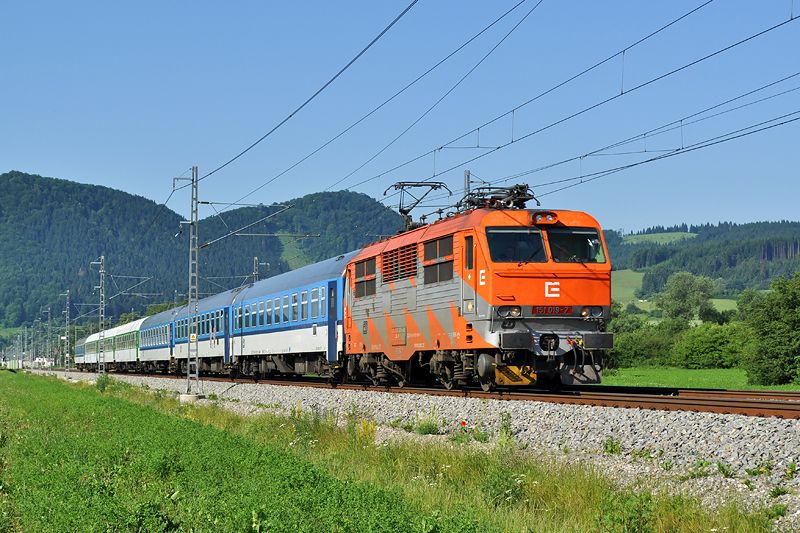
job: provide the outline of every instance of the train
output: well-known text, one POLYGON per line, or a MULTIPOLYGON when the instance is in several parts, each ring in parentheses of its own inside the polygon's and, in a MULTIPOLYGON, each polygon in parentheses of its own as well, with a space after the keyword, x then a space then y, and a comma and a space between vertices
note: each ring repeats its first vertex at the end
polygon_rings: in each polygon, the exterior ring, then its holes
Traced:
POLYGON ((97 371, 100 359, 109 372, 157 372, 186 374, 190 341, 197 340, 199 372, 240 376, 321 376, 336 382, 352 382, 379 385, 436 384, 448 389, 477 385, 487 391, 500 387, 548 387, 601 382, 605 352, 613 347, 613 334, 606 330, 611 310, 611 265, 601 227, 595 218, 585 212, 559 209, 527 209, 527 187, 514 186, 473 193, 465 207, 434 222, 409 225, 405 230, 344 254, 199 300, 197 312, 191 315, 186 305, 93 334, 75 343, 75 365, 80 370, 97 371))

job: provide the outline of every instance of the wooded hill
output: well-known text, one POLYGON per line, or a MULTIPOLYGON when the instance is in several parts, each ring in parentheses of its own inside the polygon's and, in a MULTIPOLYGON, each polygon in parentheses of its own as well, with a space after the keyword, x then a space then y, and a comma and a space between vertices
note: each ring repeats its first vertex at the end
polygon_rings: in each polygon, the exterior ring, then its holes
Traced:
MULTIPOLYGON (((0 175, 0 322, 6 326, 30 324, 37 318, 45 319, 42 310, 50 305, 54 320, 63 321, 64 299, 57 296, 70 288, 72 302, 96 303, 99 297, 91 292, 99 280, 96 268, 90 269, 89 263, 103 254, 106 259, 108 307, 107 314, 112 317, 133 310, 141 312, 151 303, 172 300, 176 290, 185 298, 188 273, 188 230, 175 237, 179 229, 180 215, 148 199, 105 187, 83 184, 13 171, 0 175), (139 293, 159 293, 148 297, 112 296, 137 282, 121 276, 154 276, 153 280, 136 289, 139 293)), ((290 263, 293 267, 355 249, 383 234, 393 234, 402 224, 401 217, 367 195, 348 192, 334 192, 309 195, 289 202, 293 208, 247 230, 251 233, 280 235, 265 237, 232 237, 204 249, 200 254, 201 293, 214 293, 240 285, 242 279, 221 279, 229 276, 246 276, 252 272, 254 255, 270 266, 259 268, 262 278, 288 270, 290 263), (299 238, 280 234, 317 234, 321 237, 299 238)), ((200 243, 205 242, 279 210, 279 206, 242 207, 202 220, 200 224, 200 243)), ((81 312, 74 306, 70 312, 73 318, 81 312)))
MULTIPOLYGON (((150 200, 112 189, 12 171, 0 176, 0 325, 16 326, 44 318, 42 310, 50 305, 54 319, 61 321, 64 302, 58 295, 70 288, 73 303, 96 303, 98 296, 91 291, 98 282, 97 271, 89 269, 89 263, 104 253, 109 274, 107 295, 111 297, 136 282, 120 276, 154 276, 136 291, 156 294, 147 298, 121 295, 109 299, 108 315, 114 318, 133 309, 141 313, 149 304, 172 300, 176 290, 182 300, 186 293, 188 232, 175 236, 182 216, 150 200)), ((723 293, 734 294, 747 287, 766 288, 770 280, 800 270, 800 222, 721 223, 696 226, 653 227, 638 232, 635 241, 614 231, 605 231, 614 268, 644 270, 643 292, 645 296, 661 290, 671 272, 684 271, 717 279, 723 293), (658 238, 671 232, 693 236, 668 242, 658 238), (641 238, 653 236, 653 242, 641 238)), ((368 196, 352 192, 315 193, 286 203, 295 206, 246 232, 279 235, 262 237, 232 237, 201 251, 201 293, 215 293, 239 285, 252 270, 253 256, 270 265, 259 269, 263 277, 352 250, 383 235, 395 233, 402 224, 400 216, 368 196), (320 237, 297 237, 317 233, 320 237)), ((205 242, 281 209, 278 205, 238 208, 200 222, 200 242, 205 242)), ((74 306, 71 312, 73 318, 81 312, 74 306)))
POLYGON ((745 288, 766 289, 773 278, 787 277, 800 270, 800 222, 781 221, 738 224, 727 222, 694 226, 681 225, 668 228, 650 228, 637 233, 637 237, 644 235, 656 236, 675 232, 689 234, 692 238, 677 238, 664 243, 627 239, 614 230, 605 232, 613 267, 618 270, 628 268, 645 272, 641 296, 646 297, 662 290, 669 276, 675 272, 686 271, 716 279, 719 287, 719 295, 733 296, 745 288))

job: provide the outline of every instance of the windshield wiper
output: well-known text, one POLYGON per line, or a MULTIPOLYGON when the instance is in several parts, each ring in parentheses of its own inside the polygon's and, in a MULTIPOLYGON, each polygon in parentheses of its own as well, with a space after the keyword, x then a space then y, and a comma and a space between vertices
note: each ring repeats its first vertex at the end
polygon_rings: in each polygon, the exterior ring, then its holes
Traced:
POLYGON ((542 250, 542 247, 539 248, 534 250, 529 254, 525 260, 518 263, 517 266, 519 267, 530 262, 532 258, 542 250))

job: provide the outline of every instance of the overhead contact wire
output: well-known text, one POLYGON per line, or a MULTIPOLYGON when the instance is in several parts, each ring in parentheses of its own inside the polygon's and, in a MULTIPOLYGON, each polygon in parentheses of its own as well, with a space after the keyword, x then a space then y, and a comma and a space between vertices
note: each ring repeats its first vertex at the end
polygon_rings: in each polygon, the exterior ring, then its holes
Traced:
MULTIPOLYGON (((483 153, 461 162, 446 169, 435 173, 421 181, 428 181, 434 178, 452 171, 496 152, 511 145, 526 139, 588 112, 637 90, 641 89, 716 56, 777 29, 798 19, 789 19, 772 26, 755 34, 749 36, 736 42, 667 72, 631 88, 621 94, 616 94, 542 127, 526 134, 514 140, 498 146, 488 152, 483 153)), ((355 187, 377 178, 378 176, 374 176, 355 185, 355 187)), ((396 192, 386 198, 392 197, 396 192)))
POLYGON ((542 3, 544 0, 539 0, 488 52, 436 101, 415 120, 398 135, 372 156, 348 174, 332 184, 325 189, 327 191, 344 181, 363 168, 378 157, 401 138, 432 111, 448 96, 492 54, 542 3))
MULTIPOLYGON (((229 165, 247 153, 271 135, 303 109, 330 85, 351 66, 394 26, 419 0, 414 0, 400 13, 375 37, 357 54, 332 77, 300 105, 263 135, 233 157, 199 178, 200 181, 216 173, 229 165)), ((188 184, 177 188, 179 190, 189 186, 188 184)))
MULTIPOLYGON (((440 146, 444 147, 454 143, 505 117, 579 78, 603 65, 622 54, 623 52, 634 48, 712 3, 714 0, 707 1, 667 23, 631 44, 599 61, 511 109, 456 137, 440 146)), ((356 187, 395 171, 434 153, 438 148, 434 149, 421 154, 378 174, 353 185, 349 188, 356 187)))
POLYGON ((312 157, 343 136, 401 95, 486 32, 514 11, 528 0, 521 0, 497 18, 436 63, 381 103, 331 138, 296 162, 234 202, 225 205, 221 210, 222 213, 237 203, 251 196, 289 172, 312 157))

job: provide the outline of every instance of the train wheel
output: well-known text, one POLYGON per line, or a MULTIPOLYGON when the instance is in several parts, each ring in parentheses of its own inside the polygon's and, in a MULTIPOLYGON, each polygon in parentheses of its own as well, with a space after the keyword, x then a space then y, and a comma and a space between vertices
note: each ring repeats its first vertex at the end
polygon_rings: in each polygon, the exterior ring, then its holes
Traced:
POLYGON ((490 380, 485 380, 481 379, 480 382, 481 389, 485 392, 490 392, 495 389, 495 384, 490 380))

